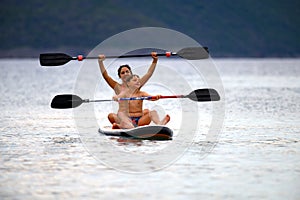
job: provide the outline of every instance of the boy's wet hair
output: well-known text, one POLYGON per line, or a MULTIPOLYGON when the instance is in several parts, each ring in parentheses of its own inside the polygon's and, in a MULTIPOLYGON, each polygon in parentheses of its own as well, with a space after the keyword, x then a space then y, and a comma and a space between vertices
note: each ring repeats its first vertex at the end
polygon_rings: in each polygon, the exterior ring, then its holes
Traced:
POLYGON ((138 78, 140 77, 136 74, 132 74, 134 75, 131 75, 126 78, 126 82, 130 82, 132 78, 137 77, 138 78))

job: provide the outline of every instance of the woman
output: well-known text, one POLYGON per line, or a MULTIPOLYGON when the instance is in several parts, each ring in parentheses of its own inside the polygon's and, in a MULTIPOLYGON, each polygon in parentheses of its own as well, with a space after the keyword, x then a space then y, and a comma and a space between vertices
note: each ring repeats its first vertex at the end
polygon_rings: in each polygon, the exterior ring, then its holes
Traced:
MULTIPOLYGON (((126 80, 126 78, 133 74, 132 73, 131 68, 127 65, 123 65, 119 67, 118 71, 118 75, 122 82, 121 84, 116 81, 109 76, 106 70, 103 62, 105 59, 105 55, 102 54, 98 56, 98 61, 100 70, 103 77, 110 87, 114 90, 116 95, 120 94, 123 91, 127 89, 126 80)), ((151 55, 153 59, 153 60, 146 74, 140 78, 140 85, 139 89, 149 80, 153 73, 156 67, 158 59, 157 54, 156 52, 152 52, 151 55)), ((147 109, 143 110, 143 120, 139 120, 139 126, 146 125, 148 125, 151 121, 151 119, 149 115, 149 111, 150 110, 147 109)), ((119 118, 118 118, 117 114, 111 112, 108 116, 109 121, 113 124, 115 123, 119 124, 120 122, 119 118)), ((134 116, 136 114, 130 112, 135 110, 135 105, 129 104, 129 111, 130 115, 134 116)), ((112 128, 116 128, 118 127, 114 127, 112 128)))

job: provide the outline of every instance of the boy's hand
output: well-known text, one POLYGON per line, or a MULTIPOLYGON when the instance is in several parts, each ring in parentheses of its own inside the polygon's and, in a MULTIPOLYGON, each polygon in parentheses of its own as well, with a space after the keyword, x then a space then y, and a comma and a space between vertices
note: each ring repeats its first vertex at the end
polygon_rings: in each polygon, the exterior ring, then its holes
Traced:
POLYGON ((156 95, 156 100, 159 100, 161 97, 161 95, 156 95))
POLYGON ((118 99, 117 95, 114 95, 113 98, 114 101, 118 101, 118 99))

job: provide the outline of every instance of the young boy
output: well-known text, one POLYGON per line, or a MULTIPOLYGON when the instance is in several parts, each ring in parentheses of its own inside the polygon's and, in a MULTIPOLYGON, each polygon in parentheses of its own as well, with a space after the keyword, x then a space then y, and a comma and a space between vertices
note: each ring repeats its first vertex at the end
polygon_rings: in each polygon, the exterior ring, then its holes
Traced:
MULTIPOLYGON (((119 103, 118 117, 120 121, 120 124, 114 124, 113 127, 115 128, 120 127, 118 128, 126 129, 133 128, 140 125, 147 124, 144 120, 149 120, 148 116, 143 115, 143 100, 120 100, 119 103), (130 112, 128 111, 130 106, 130 112)), ((140 79, 138 75, 130 75, 126 80, 127 88, 117 95, 113 96, 113 99, 117 102, 119 98, 138 97, 151 96, 147 93, 139 90, 140 86, 141 86, 140 79)), ((160 120, 157 111, 150 111, 149 113, 150 119, 149 124, 152 120, 156 124, 163 125, 167 124, 170 120, 170 116, 166 115, 163 120, 160 120)), ((158 94, 154 100, 157 100, 161 97, 158 94)))

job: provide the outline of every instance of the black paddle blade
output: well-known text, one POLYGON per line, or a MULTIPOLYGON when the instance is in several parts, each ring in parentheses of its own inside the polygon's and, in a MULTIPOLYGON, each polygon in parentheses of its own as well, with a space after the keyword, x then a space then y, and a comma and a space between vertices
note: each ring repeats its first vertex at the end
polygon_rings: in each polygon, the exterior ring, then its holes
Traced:
POLYGON ((206 47, 187 47, 189 48, 184 48, 178 51, 177 54, 179 56, 186 59, 190 60, 207 59, 209 57, 208 48, 206 47))
POLYGON ((84 102, 81 98, 76 95, 69 94, 65 94, 63 95, 56 95, 53 99, 51 103, 51 108, 58 109, 63 109, 74 108, 79 106, 84 102))
POLYGON ((198 89, 188 94, 190 95, 184 96, 194 101, 219 101, 220 99, 220 97, 218 93, 215 89, 198 89))
POLYGON ((40 65, 43 66, 57 66, 65 64, 71 60, 75 59, 70 56, 63 53, 46 53, 44 54, 40 54, 39 61, 40 59, 40 65))

